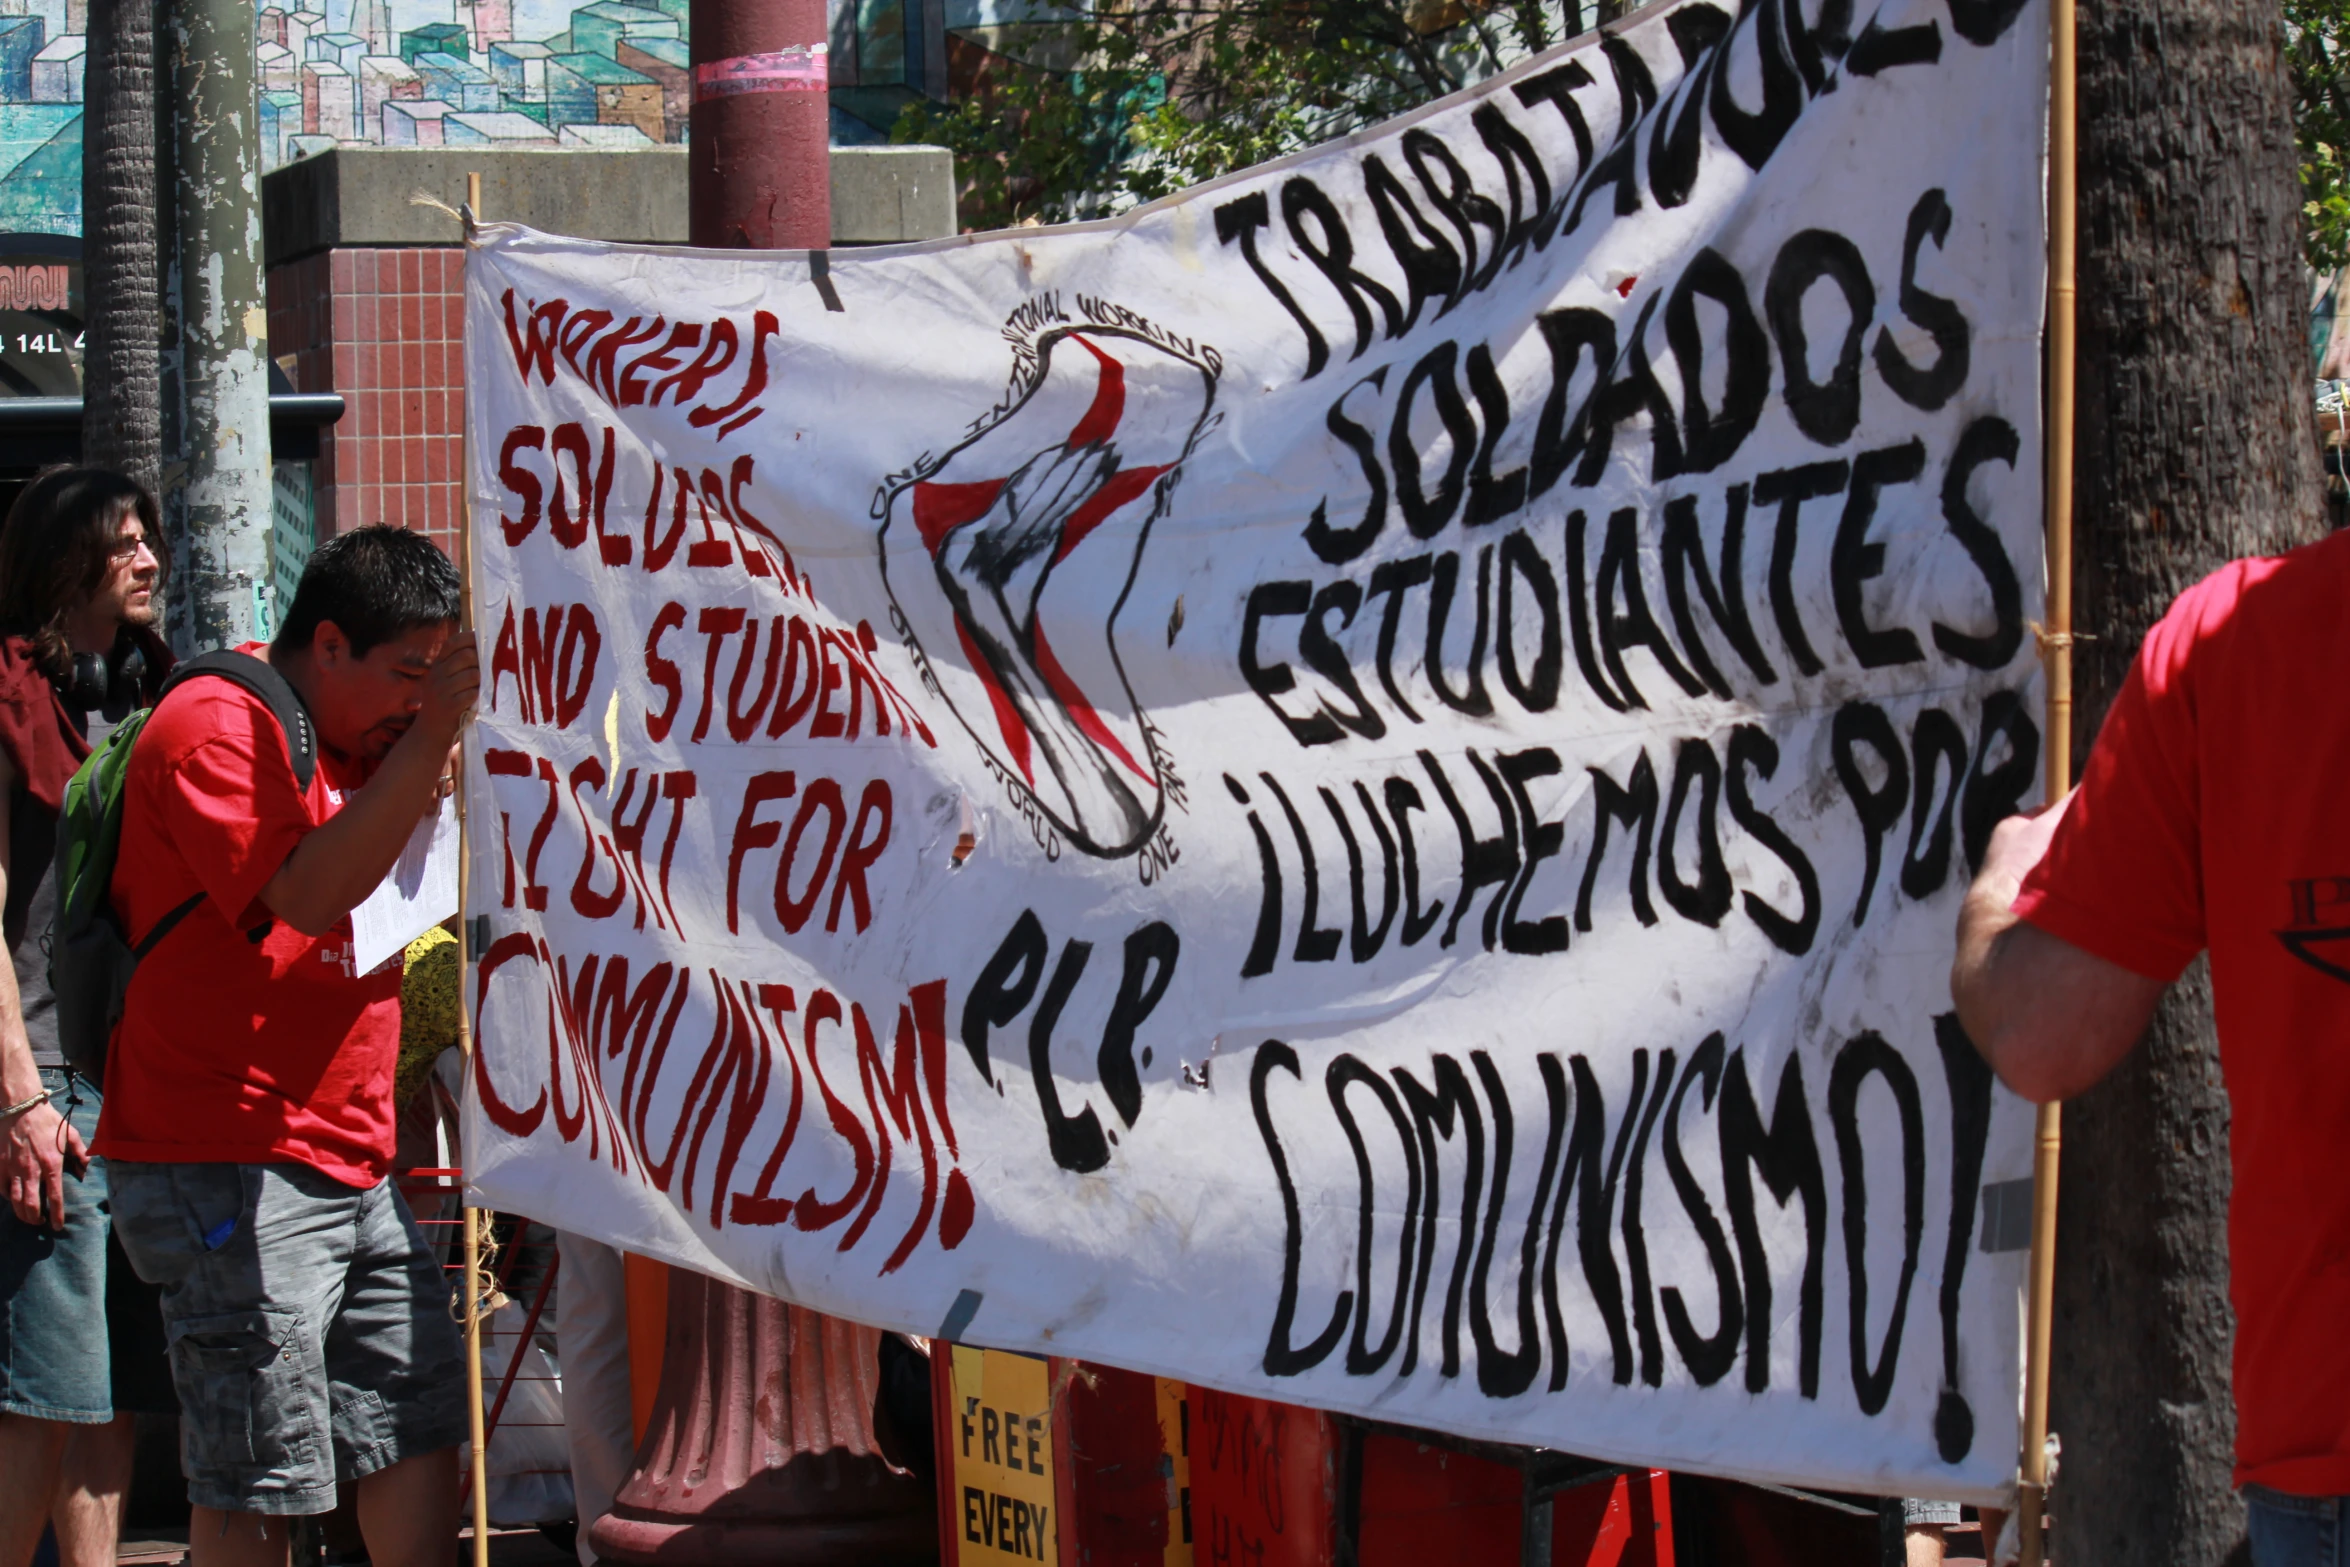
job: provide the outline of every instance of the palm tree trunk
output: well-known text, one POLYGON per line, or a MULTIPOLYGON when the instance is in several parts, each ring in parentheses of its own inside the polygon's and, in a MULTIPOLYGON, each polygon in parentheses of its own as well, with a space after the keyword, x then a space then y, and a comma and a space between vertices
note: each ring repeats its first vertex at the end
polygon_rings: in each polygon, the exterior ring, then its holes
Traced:
POLYGON ((152 489, 160 482, 159 293, 156 232, 155 38, 151 0, 90 0, 84 114, 84 281, 85 309, 83 451, 85 462, 119 468, 152 489))
MULTIPOLYGON (((2079 757, 2120 686, 2144 636, 2178 592, 2230 559, 2282 550, 2320 535, 2295 140, 2278 12, 2271 0, 2084 0, 2080 10, 2080 201, 2077 629, 2094 637, 2076 652, 2079 757)), ((2234 1325, 2227 1293, 2228 1101, 2219 1073, 2208 973, 2200 962, 2164 1001, 2142 1049, 2065 1113, 2051 1419, 2066 1447, 2054 1502, 2057 1561, 2205 1567, 2241 1559, 2244 1511, 2230 1484, 2234 1430, 2230 1361, 2234 1325)))

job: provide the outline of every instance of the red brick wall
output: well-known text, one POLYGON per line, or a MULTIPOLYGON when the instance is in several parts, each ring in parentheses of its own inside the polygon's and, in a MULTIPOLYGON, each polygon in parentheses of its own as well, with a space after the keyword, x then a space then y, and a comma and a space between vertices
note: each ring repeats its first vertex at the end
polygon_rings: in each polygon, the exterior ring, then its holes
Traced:
POLYGON ((338 392, 347 404, 341 421, 324 432, 314 473, 320 538, 371 522, 405 523, 451 548, 461 513, 462 385, 462 251, 455 248, 351 249, 332 250, 272 268, 267 277, 270 354, 293 360, 289 373, 297 392, 338 392))

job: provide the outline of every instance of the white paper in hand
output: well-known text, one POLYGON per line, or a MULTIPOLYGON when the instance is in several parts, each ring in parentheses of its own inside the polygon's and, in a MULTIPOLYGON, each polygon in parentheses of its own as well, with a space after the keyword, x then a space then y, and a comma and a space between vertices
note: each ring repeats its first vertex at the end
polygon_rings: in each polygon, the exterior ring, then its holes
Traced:
POLYGON ((354 972, 365 975, 404 949, 409 942, 458 911, 458 837, 455 812, 445 799, 435 815, 420 821, 397 862, 378 887, 352 911, 354 972))

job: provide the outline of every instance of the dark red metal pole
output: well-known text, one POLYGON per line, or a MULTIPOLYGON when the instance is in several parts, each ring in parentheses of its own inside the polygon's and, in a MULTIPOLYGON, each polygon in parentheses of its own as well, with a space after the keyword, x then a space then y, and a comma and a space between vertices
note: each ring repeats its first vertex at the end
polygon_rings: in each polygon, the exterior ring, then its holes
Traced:
POLYGON ((690 240, 698 248, 821 249, 830 244, 829 123, 826 64, 827 10, 825 0, 691 0, 690 22, 695 97, 690 124, 690 240))

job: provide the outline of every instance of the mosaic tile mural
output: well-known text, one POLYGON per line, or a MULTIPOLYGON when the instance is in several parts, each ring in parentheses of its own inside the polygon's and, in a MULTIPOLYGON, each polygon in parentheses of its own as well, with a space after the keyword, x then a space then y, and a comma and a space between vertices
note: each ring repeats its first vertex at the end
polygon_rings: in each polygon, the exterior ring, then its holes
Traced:
MULTIPOLYGON (((616 150, 685 141, 690 100, 689 0, 278 0, 255 12, 258 119, 265 168, 341 144, 616 150)), ((0 0, 0 234, 78 235, 81 228, 81 125, 87 0, 0 0)), ((946 95, 948 0, 834 0, 830 56, 834 141, 849 144, 884 141, 902 106, 916 97, 946 95)), ((954 0, 974 14, 954 19, 983 32, 1003 0, 954 0)))

